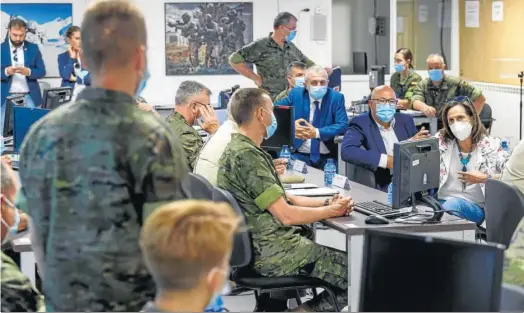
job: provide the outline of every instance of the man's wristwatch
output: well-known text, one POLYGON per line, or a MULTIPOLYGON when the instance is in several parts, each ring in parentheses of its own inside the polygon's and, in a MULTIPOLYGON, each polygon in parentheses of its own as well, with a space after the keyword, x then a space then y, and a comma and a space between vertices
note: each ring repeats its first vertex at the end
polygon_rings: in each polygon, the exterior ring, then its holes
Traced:
POLYGON ((330 199, 326 199, 324 203, 324 206, 329 206, 330 204, 330 199))

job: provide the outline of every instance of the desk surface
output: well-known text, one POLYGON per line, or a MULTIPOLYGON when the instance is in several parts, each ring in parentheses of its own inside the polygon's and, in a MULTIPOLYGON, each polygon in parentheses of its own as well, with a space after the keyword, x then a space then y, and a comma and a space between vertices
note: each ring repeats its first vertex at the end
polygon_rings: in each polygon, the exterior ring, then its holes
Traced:
MULTIPOLYGON (((446 214, 443 217, 443 222, 438 224, 403 224, 390 221, 390 224, 382 225, 373 225, 365 223, 366 215, 353 211, 350 216, 330 219, 323 221, 326 225, 348 235, 362 235, 365 229, 372 229, 383 228, 393 230, 399 230, 409 232, 445 232, 471 230, 475 230, 476 226, 475 223, 464 220, 458 220, 457 217, 446 214)), ((347 196, 351 196, 355 202, 362 202, 375 200, 387 203, 387 193, 359 184, 355 182, 351 182, 351 189, 349 191, 333 187, 335 189, 339 191, 341 195, 347 196)), ((308 167, 308 174, 305 175, 305 182, 315 184, 319 186, 323 186, 323 172, 317 169, 308 167)))

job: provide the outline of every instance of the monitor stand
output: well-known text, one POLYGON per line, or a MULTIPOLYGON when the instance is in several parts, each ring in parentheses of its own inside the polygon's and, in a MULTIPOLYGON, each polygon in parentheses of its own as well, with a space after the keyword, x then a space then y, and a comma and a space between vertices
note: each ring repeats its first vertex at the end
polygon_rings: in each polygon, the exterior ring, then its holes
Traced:
POLYGON ((416 195, 414 192, 412 195, 412 210, 410 214, 414 216, 407 217, 402 220, 407 221, 440 221, 443 214, 443 209, 440 203, 436 199, 429 195, 423 195, 418 203, 417 203, 416 199, 416 195), (423 204, 427 206, 433 210, 431 211, 427 211, 418 209, 417 204, 423 204))

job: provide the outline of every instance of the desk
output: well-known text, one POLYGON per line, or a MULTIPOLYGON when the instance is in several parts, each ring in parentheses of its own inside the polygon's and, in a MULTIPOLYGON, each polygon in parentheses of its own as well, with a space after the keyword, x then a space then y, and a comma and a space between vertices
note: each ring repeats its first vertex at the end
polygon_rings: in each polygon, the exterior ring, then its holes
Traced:
MULTIPOLYGON (((349 279, 348 298, 351 311, 356 312, 358 307, 362 266, 363 248, 364 241, 363 236, 365 230, 381 228, 391 230, 398 230, 408 232, 467 241, 475 241, 475 232, 476 226, 474 223, 464 220, 459 220, 455 217, 450 215, 444 215, 443 220, 450 220, 440 224, 429 224, 425 225, 413 224, 401 224, 392 222, 386 225, 371 225, 365 224, 365 220, 366 216, 357 212, 352 212, 351 216, 329 219, 322 222, 329 227, 346 235, 348 258, 348 269, 349 279)), ((351 182, 352 189, 349 191, 336 188, 344 196, 352 196, 356 202, 360 202, 376 200, 386 202, 387 200, 387 194, 372 188, 353 182, 351 182)), ((323 172, 314 168, 308 167, 308 174, 305 175, 305 182, 315 184, 319 186, 323 186, 323 172)))

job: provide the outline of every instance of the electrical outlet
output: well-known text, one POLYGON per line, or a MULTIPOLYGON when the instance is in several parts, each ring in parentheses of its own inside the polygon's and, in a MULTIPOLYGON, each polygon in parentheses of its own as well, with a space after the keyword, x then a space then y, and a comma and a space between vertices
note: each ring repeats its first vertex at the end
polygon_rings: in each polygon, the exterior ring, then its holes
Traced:
POLYGON ((378 17, 376 17, 376 34, 380 36, 386 36, 386 17, 380 16, 378 17))

